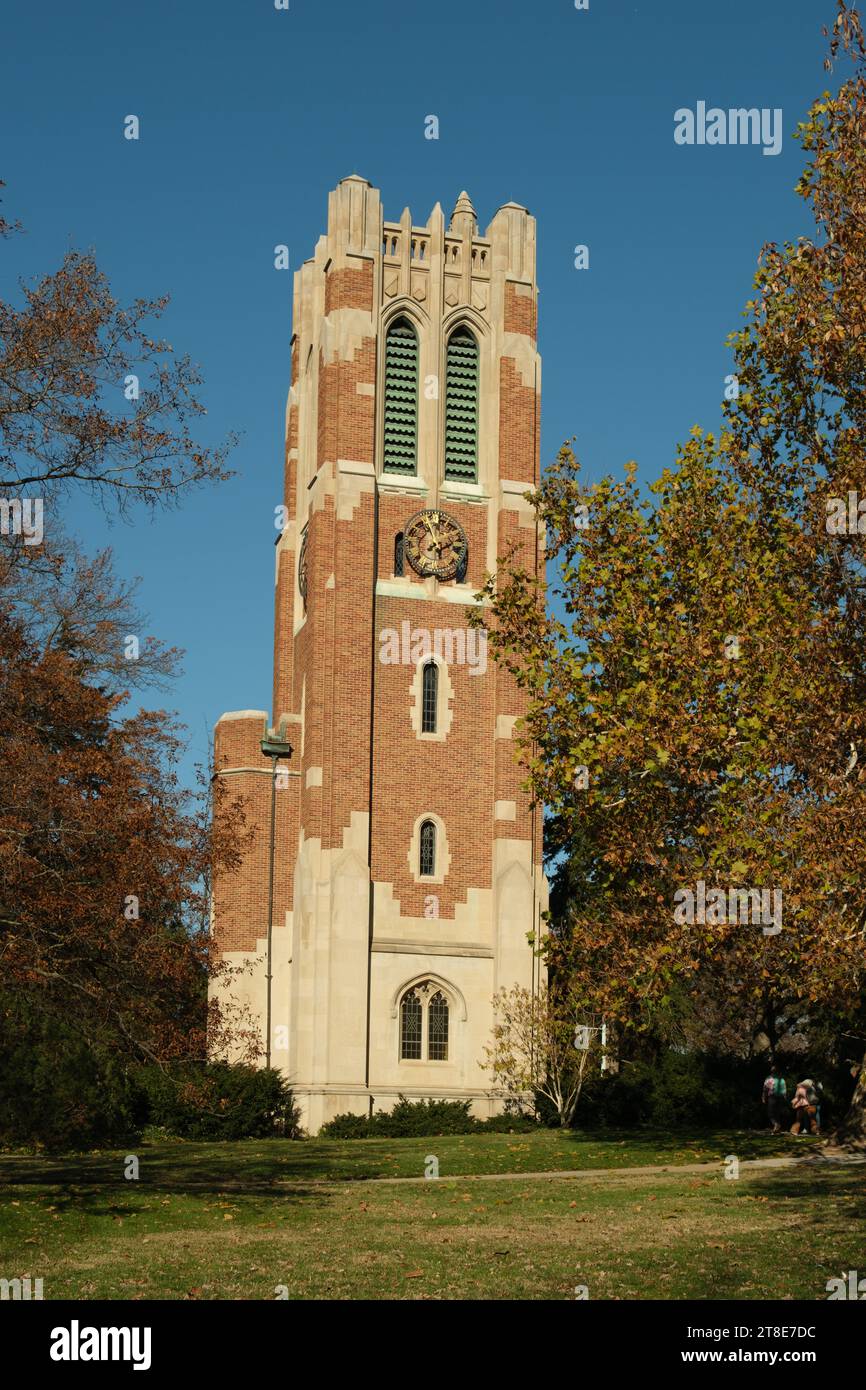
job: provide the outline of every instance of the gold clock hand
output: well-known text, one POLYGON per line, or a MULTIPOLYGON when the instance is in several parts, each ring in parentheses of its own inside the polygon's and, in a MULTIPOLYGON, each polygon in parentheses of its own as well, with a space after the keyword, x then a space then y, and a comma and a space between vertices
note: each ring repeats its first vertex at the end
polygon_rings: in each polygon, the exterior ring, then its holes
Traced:
POLYGON ((441 554, 442 543, 437 533, 434 533, 430 520, 425 515, 425 522, 427 525, 433 545, 437 552, 437 554, 441 554))

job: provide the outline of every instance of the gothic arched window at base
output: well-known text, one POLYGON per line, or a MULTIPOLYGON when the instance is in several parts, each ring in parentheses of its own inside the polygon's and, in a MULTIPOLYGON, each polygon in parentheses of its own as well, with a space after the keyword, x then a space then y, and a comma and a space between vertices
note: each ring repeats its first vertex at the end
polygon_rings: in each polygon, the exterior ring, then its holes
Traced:
POLYGON ((450 1007, 446 995, 429 980, 410 988, 402 998, 400 1008, 400 1060, 415 1061, 448 1061, 450 1007))
POLYGON ((421 1060, 422 1054, 423 1024, 423 1013, 422 1006, 417 989, 407 992, 402 1001, 400 1012, 400 1059, 413 1060, 421 1060))
POLYGON ((428 1006, 428 1059, 432 1061, 446 1061, 448 1057, 448 1039, 449 1009, 447 1001, 441 991, 437 991, 430 999, 428 1006))

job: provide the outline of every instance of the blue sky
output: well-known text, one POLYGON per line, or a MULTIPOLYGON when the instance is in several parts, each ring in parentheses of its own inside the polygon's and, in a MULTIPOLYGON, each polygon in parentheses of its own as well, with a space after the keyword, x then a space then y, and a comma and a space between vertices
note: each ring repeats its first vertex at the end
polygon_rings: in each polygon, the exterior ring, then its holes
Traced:
POLYGON ((291 274, 274 270, 273 247, 287 243, 293 270, 310 254, 325 223, 328 190, 349 173, 360 173, 381 189, 386 217, 396 219, 407 204, 420 223, 438 199, 448 215, 462 187, 470 192, 483 229, 499 205, 514 198, 538 218, 543 461, 573 434, 589 480, 635 459, 645 480, 670 463, 693 423, 715 427, 730 361, 725 336, 738 326, 761 244, 809 231, 805 207, 793 192, 803 157, 791 133, 824 85, 822 24, 833 22, 835 0, 592 0, 584 13, 570 0, 485 0, 446 6, 412 0, 293 0, 284 12, 268 0, 149 0, 146 6, 89 0, 83 5, 6 0, 0 78, 5 215, 22 219, 27 234, 4 245, 0 259, 3 298, 15 296, 15 282, 56 268, 68 247, 93 248, 119 300, 171 293, 163 335, 202 366, 209 442, 240 430, 232 482, 190 495, 178 511, 109 527, 101 512, 81 499, 70 505, 65 524, 92 550, 110 543, 121 575, 139 577, 150 632, 185 651, 184 675, 161 701, 177 709, 191 735, 186 773, 206 752, 206 733, 224 709, 270 707, 274 514, 280 495, 285 400, 289 375, 291 274), (677 146, 673 112, 701 100, 710 106, 782 108, 785 139, 777 158, 754 147, 677 146), (141 119, 140 141, 123 139, 123 120, 131 112, 141 119), (574 270, 574 246, 590 246, 590 269, 574 270), (427 115, 439 117, 439 140, 423 138, 427 115))

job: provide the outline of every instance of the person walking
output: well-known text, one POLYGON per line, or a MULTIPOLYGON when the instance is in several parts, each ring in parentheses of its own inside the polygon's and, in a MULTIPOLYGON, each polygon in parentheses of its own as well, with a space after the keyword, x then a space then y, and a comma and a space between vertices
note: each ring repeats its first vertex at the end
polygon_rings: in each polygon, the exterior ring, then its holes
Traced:
POLYGON ((786 1084, 784 1078, 778 1075, 777 1068, 773 1065, 764 1083, 762 1094, 762 1101, 766 1107, 768 1120, 771 1126, 771 1132, 775 1134, 780 1132, 783 1109, 786 1092, 786 1084))
POLYGON ((817 1118, 819 1097, 815 1084, 811 1079, 804 1079, 797 1085, 792 1103, 795 1114, 795 1119, 790 1132, 801 1137, 805 1134, 818 1134, 817 1118))
POLYGON ((821 1094, 822 1088, 820 1084, 811 1079, 805 1079, 803 1083, 805 1089, 807 1102, 807 1114, 811 1132, 816 1135, 820 1134, 821 1122, 821 1094))

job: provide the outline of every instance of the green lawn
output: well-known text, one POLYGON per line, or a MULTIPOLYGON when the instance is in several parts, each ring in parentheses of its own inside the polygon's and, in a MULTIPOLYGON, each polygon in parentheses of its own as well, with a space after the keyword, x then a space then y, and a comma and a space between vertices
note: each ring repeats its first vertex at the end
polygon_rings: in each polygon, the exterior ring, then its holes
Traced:
POLYGON ((381 1139, 342 1141, 319 1139, 291 1142, 277 1140, 224 1143, 190 1143, 174 1141, 133 1145, 130 1149, 51 1158, 0 1153, 0 1184, 28 1181, 118 1183, 123 1184, 124 1155, 135 1152, 141 1160, 141 1182, 176 1185, 221 1182, 268 1185, 274 1182, 424 1176, 425 1157, 433 1153, 439 1160, 441 1176, 612 1168, 713 1161, 733 1152, 743 1159, 796 1153, 815 1141, 753 1132, 719 1131, 693 1137, 662 1132, 605 1132, 603 1136, 588 1136, 577 1132, 544 1129, 524 1134, 495 1134, 395 1140, 381 1139))
POLYGON ((657 1136, 593 1137, 545 1132, 526 1135, 485 1135, 436 1139, 139 1145, 140 1181, 122 1179, 124 1152, 52 1158, 0 1155, 0 1277, 43 1277, 45 1298, 274 1298, 277 1285, 286 1285, 290 1298, 573 1298, 576 1285, 587 1284, 590 1298, 826 1298, 826 1279, 849 1269, 866 1269, 866 1182, 863 1168, 827 1164, 745 1171, 735 1181, 724 1179, 722 1159, 810 1152, 813 1142, 729 1132, 690 1139, 657 1136), (344 1181, 365 1176, 421 1175, 426 1154, 439 1157, 441 1180, 393 1185, 344 1181), (597 1168, 589 1179, 507 1178, 502 1174, 597 1168), (719 1168, 699 1174, 677 1171, 677 1165, 715 1159, 719 1168), (655 1162, 671 1166, 668 1173, 613 1172, 655 1162), (448 1178, 460 1172, 497 1174, 492 1180, 448 1178))

